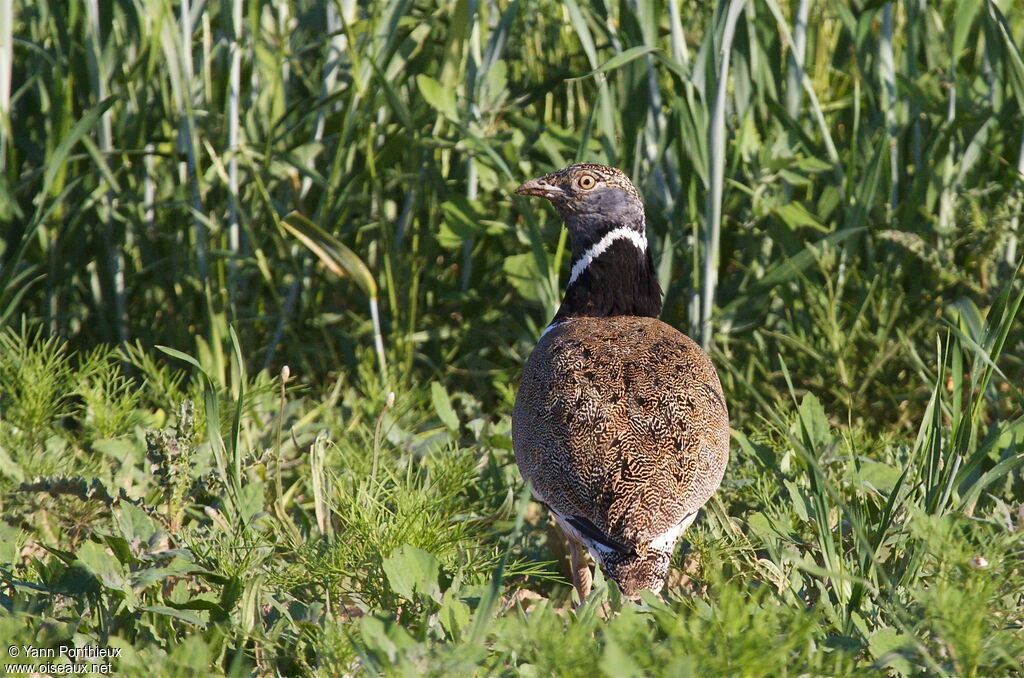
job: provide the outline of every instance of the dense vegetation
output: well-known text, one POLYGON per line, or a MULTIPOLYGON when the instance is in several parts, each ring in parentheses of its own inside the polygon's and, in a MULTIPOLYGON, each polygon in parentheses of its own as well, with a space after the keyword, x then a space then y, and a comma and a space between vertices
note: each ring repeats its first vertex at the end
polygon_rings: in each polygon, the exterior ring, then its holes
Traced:
POLYGON ((600 2, 271 0, 0 1, 0 637, 6 645, 122 647, 116 675, 306 674, 741 675, 1019 675, 1024 649, 1024 325, 1021 321, 1024 182, 1024 11, 1011 0, 761 0, 600 2), (519 369, 558 302, 566 243, 553 210, 510 194, 515 185, 576 158, 621 166, 644 193, 668 321, 706 342, 719 369, 733 416, 733 455, 723 488, 687 535, 664 595, 626 603, 599 581, 593 599, 574 612, 559 543, 542 508, 528 501, 513 463, 508 422, 519 369))

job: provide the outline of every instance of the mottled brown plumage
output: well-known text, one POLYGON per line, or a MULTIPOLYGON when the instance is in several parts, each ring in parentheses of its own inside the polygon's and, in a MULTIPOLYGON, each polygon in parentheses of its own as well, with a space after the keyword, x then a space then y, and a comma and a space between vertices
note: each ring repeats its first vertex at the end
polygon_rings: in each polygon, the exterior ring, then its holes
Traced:
POLYGON ((689 338, 655 317, 661 301, 643 232, 643 207, 631 183, 617 169, 580 164, 523 185, 518 191, 550 198, 566 223, 573 241, 574 272, 563 306, 526 363, 513 412, 513 440, 518 466, 538 499, 547 504, 570 541, 574 581, 582 601, 590 587, 580 545, 585 546, 627 596, 644 589, 661 590, 676 541, 721 482, 728 456, 729 436, 728 413, 717 375, 707 355, 689 338), (582 172, 599 179, 592 182, 578 183, 582 172), (595 191, 610 192, 588 205, 595 191), (641 309, 624 314, 620 309, 641 309))

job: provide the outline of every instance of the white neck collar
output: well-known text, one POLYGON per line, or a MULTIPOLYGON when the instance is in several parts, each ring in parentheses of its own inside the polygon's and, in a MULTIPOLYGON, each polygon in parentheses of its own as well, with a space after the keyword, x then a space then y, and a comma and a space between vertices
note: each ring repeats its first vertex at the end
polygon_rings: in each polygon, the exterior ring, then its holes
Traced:
POLYGON ((647 252, 647 241, 646 234, 629 227, 618 227, 605 234, 599 241, 588 248, 572 267, 567 287, 572 285, 593 261, 602 254, 616 241, 620 239, 626 239, 630 241, 642 252, 647 252))

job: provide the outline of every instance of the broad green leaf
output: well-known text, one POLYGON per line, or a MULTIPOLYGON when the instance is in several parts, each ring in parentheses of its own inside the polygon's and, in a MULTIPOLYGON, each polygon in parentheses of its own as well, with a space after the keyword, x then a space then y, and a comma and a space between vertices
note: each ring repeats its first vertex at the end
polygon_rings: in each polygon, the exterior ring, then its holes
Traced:
POLYGON ((239 492, 237 509, 242 520, 247 523, 252 520, 260 513, 264 510, 264 483, 260 482, 249 482, 242 485, 239 492))
POLYGON ((954 63, 959 60, 960 56, 964 49, 972 26, 979 10, 985 0, 957 0, 954 18, 953 35, 951 50, 954 63))
POLYGON ((106 546, 88 540, 77 550, 75 555, 80 562, 102 582, 105 587, 127 594, 131 594, 131 587, 127 578, 122 564, 108 552, 106 546))
POLYGON ((537 264, 536 256, 532 253, 525 253, 505 257, 503 269, 508 280, 522 297, 531 302, 542 302, 544 298, 540 282, 547 271, 542 273, 537 264))
POLYGON ((118 561, 125 564, 139 561, 132 554, 128 541, 121 536, 117 535, 102 535, 103 543, 109 547, 118 561))
POLYGON ((328 270, 340 277, 350 276, 372 300, 377 298, 377 284, 371 273, 360 257, 336 238, 319 227, 299 212, 293 211, 283 219, 282 225, 316 255, 328 270))
POLYGON ((828 229, 823 225, 800 203, 792 202, 775 208, 772 211, 792 229, 797 229, 801 227, 810 227, 822 232, 828 232, 828 229))
POLYGON ((833 169, 833 165, 826 161, 816 157, 810 156, 802 156, 794 162, 800 170, 811 173, 819 173, 829 171, 833 169))
POLYGON ((454 591, 450 590, 445 593, 444 598, 438 613, 438 618, 447 633, 454 638, 458 638, 469 623, 471 610, 454 591))
POLYGON ((187 363, 195 368, 205 375, 205 371, 197 359, 181 351, 166 346, 156 345, 155 348, 171 356, 187 363))
POLYGON ((759 536, 763 539, 771 541, 786 537, 785 533, 781 532, 773 525, 773 521, 762 512, 756 511, 748 515, 747 522, 749 527, 753 533, 759 536))
POLYGON ((605 73, 620 67, 633 61, 647 54, 657 51, 658 48, 649 46, 638 46, 625 50, 608 60, 604 64, 585 75, 570 79, 570 81, 588 78, 601 73, 605 73))
POLYGON ((456 97, 454 89, 449 86, 442 85, 435 79, 425 74, 419 74, 415 79, 420 92, 429 105, 453 121, 457 121, 459 117, 457 111, 456 97))
POLYGON ((397 549, 392 555, 383 561, 382 566, 393 591, 409 600, 415 600, 417 594, 428 597, 440 602, 441 592, 438 583, 440 563, 432 553, 406 544, 397 549))
POLYGON ((450 250, 458 249, 468 239, 474 235, 474 231, 464 222, 457 219, 446 218, 440 224, 436 234, 439 244, 444 248, 450 250))
POLYGON ((161 605, 152 605, 139 608, 140 610, 156 614, 181 620, 197 626, 205 626, 206 622, 202 617, 195 613, 187 610, 181 610, 161 605))
POLYGON ((637 638, 646 631, 646 624, 641 616, 629 608, 624 607, 620 613, 611 619, 609 624, 605 631, 605 646, 601 658, 601 666, 605 675, 621 678, 643 678, 649 674, 637 660, 634 654, 629 651, 637 638))
MULTIPOLYGON (((180 578, 203 570, 194 563, 179 557, 173 557, 167 564, 135 570, 131 574, 131 580, 134 587, 145 587, 157 581, 161 581, 170 577, 180 578)), ((182 605, 175 605, 181 608, 182 605)))
POLYGON ((830 429, 826 414, 820 401, 813 393, 806 393, 798 407, 798 412, 812 450, 819 452, 831 439, 830 429))
POLYGON ((449 249, 453 249, 461 245, 466 239, 486 233, 488 229, 483 217, 483 211, 478 201, 468 199, 463 196, 455 196, 441 204, 445 217, 441 224, 437 237, 441 245, 449 249))
POLYGON ((907 676, 915 674, 914 665, 909 659, 916 654, 915 640, 902 633, 893 627, 883 626, 871 634, 868 644, 868 648, 878 667, 885 667, 893 669, 897 674, 907 676))
POLYGON ((385 621, 373 616, 364 616, 359 621, 359 638, 376 654, 383 655, 390 664, 397 664, 401 656, 410 649, 417 646, 416 640, 398 623, 391 621, 385 621))
POLYGON ((0 523, 0 566, 11 566, 19 560, 19 542, 23 542, 23 531, 5 523, 0 523))
POLYGON ((859 468, 849 468, 848 479, 852 486, 877 491, 886 496, 890 494, 902 475, 902 471, 888 464, 868 459, 862 459, 859 463, 859 468))
POLYGON ((798 518, 804 522, 808 521, 811 514, 811 510, 810 503, 803 490, 792 481, 787 479, 782 481, 789 493, 791 504, 798 518))
POLYGON ((93 449, 114 459, 121 460, 125 460, 130 459, 132 454, 140 448, 140 443, 134 438, 123 437, 121 438, 107 438, 96 440, 92 445, 93 449))
POLYGON ((435 411, 442 422, 452 431, 458 431, 459 425, 459 419, 452 406, 449 395, 443 385, 436 381, 431 383, 431 400, 435 411))

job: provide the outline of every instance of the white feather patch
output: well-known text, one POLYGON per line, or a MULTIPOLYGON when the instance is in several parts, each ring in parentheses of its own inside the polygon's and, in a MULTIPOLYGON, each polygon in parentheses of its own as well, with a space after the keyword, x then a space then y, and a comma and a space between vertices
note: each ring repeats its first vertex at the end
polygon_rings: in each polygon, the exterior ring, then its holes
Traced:
POLYGON ((556 511, 551 509, 552 514, 560 528, 568 535, 570 535, 582 544, 587 550, 595 561, 602 562, 605 555, 615 552, 615 550, 605 545, 595 541, 582 534, 556 511))
POLYGON ((684 518, 681 522, 655 537, 650 543, 650 548, 661 551, 666 551, 671 552, 682 534, 696 518, 697 513, 695 512, 684 518))
POLYGON ((553 322, 548 325, 542 332, 539 338, 543 338, 549 332, 562 324, 568 321, 560 321, 558 322, 553 322))
MULTIPOLYGON (((556 511, 551 509, 555 521, 563 531, 583 544, 593 558, 597 561, 603 561, 604 556, 615 551, 602 543, 596 542, 580 532, 556 511)), ((649 544, 648 548, 659 551, 671 553, 682 534, 693 522, 697 516, 697 511, 687 516, 679 523, 654 538, 649 544)), ((537 500, 544 500, 535 494, 537 500)))
POLYGON ((647 241, 646 234, 638 232, 632 228, 626 227, 619 227, 608 232, 599 241, 588 248, 572 267, 569 281, 567 286, 572 285, 583 272, 596 258, 602 254, 616 241, 620 239, 626 239, 630 241, 642 252, 647 252, 647 241))

